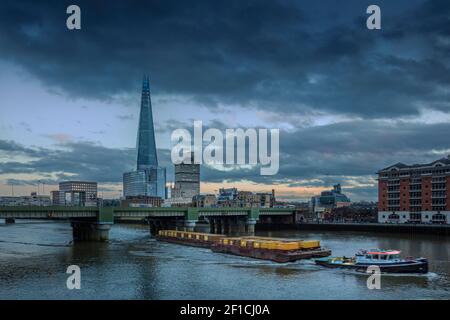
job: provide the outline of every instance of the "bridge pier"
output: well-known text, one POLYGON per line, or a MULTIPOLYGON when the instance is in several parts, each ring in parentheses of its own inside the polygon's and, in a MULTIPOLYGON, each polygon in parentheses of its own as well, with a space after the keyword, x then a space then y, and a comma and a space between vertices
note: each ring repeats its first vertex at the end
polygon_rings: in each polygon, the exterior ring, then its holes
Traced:
POLYGON ((72 221, 71 223, 73 234, 73 241, 105 241, 109 240, 109 236, 110 224, 102 224, 97 222, 85 221, 72 221))
POLYGON ((5 218, 5 224, 14 224, 15 222, 15 218, 5 218))
POLYGON ((151 219, 153 220, 149 220, 149 227, 150 235, 153 236, 157 235, 158 231, 161 230, 160 226, 160 222, 159 220, 155 220, 151 219))
POLYGON ((255 231, 256 219, 248 218, 246 222, 247 230, 246 229, 248 235, 254 235, 255 233, 255 231))
POLYGON ((185 231, 192 232, 193 232, 197 221, 195 220, 185 220, 185 231))

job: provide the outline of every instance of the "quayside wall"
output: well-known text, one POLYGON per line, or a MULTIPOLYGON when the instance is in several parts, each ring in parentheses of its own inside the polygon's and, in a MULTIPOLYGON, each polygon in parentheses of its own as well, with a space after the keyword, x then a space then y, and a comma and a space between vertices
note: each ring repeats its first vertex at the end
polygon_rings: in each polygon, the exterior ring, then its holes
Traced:
POLYGON ((386 233, 401 233, 424 234, 450 236, 450 225, 441 225, 435 224, 431 225, 425 224, 391 224, 369 223, 307 223, 285 224, 277 224, 269 223, 259 224, 256 224, 256 231, 294 230, 302 230, 341 231, 375 232, 386 233))

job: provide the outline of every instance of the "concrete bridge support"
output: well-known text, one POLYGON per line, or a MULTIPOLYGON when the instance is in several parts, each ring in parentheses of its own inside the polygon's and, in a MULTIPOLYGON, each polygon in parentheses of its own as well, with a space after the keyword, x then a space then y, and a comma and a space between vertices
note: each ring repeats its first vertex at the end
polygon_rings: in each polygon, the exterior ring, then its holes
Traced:
POLYGON ((192 232, 193 232, 197 221, 195 220, 185 220, 185 231, 192 232))
POLYGON ((254 235, 255 233, 255 231, 256 219, 248 218, 246 222, 247 229, 246 231, 248 235, 254 235))
POLYGON ((157 235, 159 230, 161 230, 163 229, 161 225, 161 221, 159 220, 158 220, 153 219, 149 220, 149 225, 150 235, 153 236, 157 235))
POLYGON ((97 222, 85 221, 72 221, 71 223, 73 234, 73 241, 105 241, 109 240, 109 236, 110 224, 101 224, 97 222))
POLYGON ((11 224, 15 223, 15 218, 5 218, 5 224, 11 224))

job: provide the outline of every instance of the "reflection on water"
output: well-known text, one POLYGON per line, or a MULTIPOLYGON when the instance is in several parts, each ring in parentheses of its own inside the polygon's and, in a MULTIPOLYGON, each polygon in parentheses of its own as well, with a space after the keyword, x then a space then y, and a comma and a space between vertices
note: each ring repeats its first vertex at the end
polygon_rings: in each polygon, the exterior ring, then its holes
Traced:
POLYGON ((430 264, 430 273, 426 275, 382 275, 381 290, 369 290, 366 286, 367 275, 348 270, 338 270, 319 267, 310 260, 281 264, 241 257, 214 253, 207 249, 190 247, 158 242, 150 238, 146 226, 132 225, 114 225, 110 234, 110 241, 106 243, 71 243, 71 226, 67 223, 20 222, 10 225, 0 225, 0 299, 7 299, 450 299, 450 239, 425 235, 358 233, 354 232, 322 232, 290 231, 264 232, 259 235, 318 239, 336 255, 352 256, 358 249, 382 248, 386 249, 393 248, 402 250, 406 255, 428 257, 430 264), (73 263, 81 267, 81 290, 67 290, 66 285, 66 268, 73 263))

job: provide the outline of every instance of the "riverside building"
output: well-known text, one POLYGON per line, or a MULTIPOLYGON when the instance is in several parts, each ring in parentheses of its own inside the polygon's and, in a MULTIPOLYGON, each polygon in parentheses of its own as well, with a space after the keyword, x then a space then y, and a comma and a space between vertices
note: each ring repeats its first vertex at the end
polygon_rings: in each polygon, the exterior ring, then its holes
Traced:
POLYGON ((448 224, 450 220, 450 156, 429 163, 409 165, 398 163, 380 170, 378 173, 378 221, 381 223, 433 223, 448 224))

